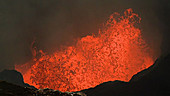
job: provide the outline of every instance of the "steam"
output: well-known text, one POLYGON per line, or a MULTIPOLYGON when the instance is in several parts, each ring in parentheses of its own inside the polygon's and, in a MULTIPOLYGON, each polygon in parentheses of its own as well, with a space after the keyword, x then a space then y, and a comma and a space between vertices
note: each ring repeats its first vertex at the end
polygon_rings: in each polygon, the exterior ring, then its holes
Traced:
POLYGON ((154 49, 156 58, 161 53, 167 53, 169 48, 169 38, 170 34, 168 33, 169 27, 168 19, 170 14, 168 13, 170 9, 168 6, 170 3, 166 0, 130 0, 132 1, 126 0, 49 0, 17 0, 13 1, 9 0, 1 0, 0 3, 0 46, 1 44, 0 51, 0 70, 5 69, 13 69, 15 64, 22 64, 25 62, 29 61, 32 57, 30 49, 31 43, 34 39, 36 41, 35 45, 37 48, 50 53, 57 49, 62 45, 68 45, 72 44, 76 38, 84 37, 84 36, 92 34, 93 31, 97 33, 99 28, 101 27, 103 22, 105 22, 109 15, 115 12, 122 12, 128 8, 134 8, 135 13, 139 14, 142 19, 141 24, 142 35, 149 45, 154 49))

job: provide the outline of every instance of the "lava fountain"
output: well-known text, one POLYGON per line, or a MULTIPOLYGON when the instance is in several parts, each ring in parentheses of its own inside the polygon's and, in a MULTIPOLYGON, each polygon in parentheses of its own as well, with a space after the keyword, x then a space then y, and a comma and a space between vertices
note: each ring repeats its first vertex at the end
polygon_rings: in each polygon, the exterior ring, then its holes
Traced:
POLYGON ((78 39, 75 45, 64 47, 60 50, 56 50, 53 54, 49 54, 45 53, 41 50, 36 51, 36 47, 33 47, 33 50, 32 50, 34 58, 30 61, 24 64, 15 66, 15 69, 19 71, 23 74, 24 80, 25 82, 38 88, 46 88, 46 87, 62 91, 77 91, 88 88, 93 87, 101 83, 108 81, 120 80, 123 81, 129 81, 133 75, 142 70, 148 67, 153 64, 153 52, 146 43, 142 37, 140 29, 137 27, 140 22, 141 18, 135 13, 133 13, 132 9, 127 9, 123 15, 116 13, 112 14, 97 35, 89 35, 85 37, 78 39))

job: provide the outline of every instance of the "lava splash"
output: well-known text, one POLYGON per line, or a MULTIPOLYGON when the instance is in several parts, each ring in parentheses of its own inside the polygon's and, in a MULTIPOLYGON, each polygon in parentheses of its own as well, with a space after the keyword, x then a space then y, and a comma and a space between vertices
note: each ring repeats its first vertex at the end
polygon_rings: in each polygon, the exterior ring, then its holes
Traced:
POLYGON ((104 25, 101 31, 99 31, 97 35, 90 35, 77 40, 76 44, 72 46, 65 47, 60 50, 56 50, 53 54, 48 54, 43 52, 42 50, 36 51, 36 47, 33 47, 33 54, 34 58, 30 61, 24 64, 15 66, 15 69, 19 71, 23 74, 24 80, 25 82, 34 86, 38 88, 46 88, 46 87, 62 91, 77 91, 93 87, 101 83, 109 81, 120 80, 125 81, 129 81, 132 76, 138 72, 148 67, 153 64, 153 53, 142 37, 140 29, 137 27, 140 22, 141 18, 135 13, 133 13, 132 9, 127 9, 122 16, 117 12, 111 15, 108 20, 104 25), (39 56, 36 55, 39 54, 39 56))

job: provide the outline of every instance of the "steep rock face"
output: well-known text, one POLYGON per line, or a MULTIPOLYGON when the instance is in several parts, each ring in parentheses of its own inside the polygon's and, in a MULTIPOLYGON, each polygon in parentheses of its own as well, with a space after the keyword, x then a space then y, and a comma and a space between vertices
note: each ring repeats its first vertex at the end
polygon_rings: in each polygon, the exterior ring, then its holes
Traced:
POLYGON ((163 56, 162 56, 158 59, 156 61, 151 67, 140 72, 133 76, 131 80, 128 82, 114 81, 106 82, 97 86, 96 87, 84 90, 81 91, 85 93, 89 96, 113 96, 111 95, 118 96, 155 96, 169 96, 170 94, 170 53, 169 55, 163 56))
POLYGON ((23 77, 21 73, 15 70, 2 70, 4 71, 0 72, 0 80, 9 82, 10 83, 25 87, 29 87, 36 88, 33 86, 28 85, 30 84, 24 83, 23 77))
POLYGON ((163 96, 166 95, 170 95, 170 53, 169 55, 163 56, 162 56, 158 59, 156 61, 152 66, 147 69, 144 70, 133 76, 129 83, 130 83, 130 85, 131 89, 132 89, 139 94, 140 93, 144 94, 144 95, 146 94, 147 96, 147 94, 163 96))
POLYGON ((0 96, 34 96, 35 92, 34 93, 35 89, 26 88, 16 85, 9 83, 5 81, 0 81, 0 96))
POLYGON ((2 70, 4 71, 0 72, 0 80, 6 81, 12 83, 19 85, 24 86, 24 82, 23 79, 22 74, 18 72, 15 70, 2 70))

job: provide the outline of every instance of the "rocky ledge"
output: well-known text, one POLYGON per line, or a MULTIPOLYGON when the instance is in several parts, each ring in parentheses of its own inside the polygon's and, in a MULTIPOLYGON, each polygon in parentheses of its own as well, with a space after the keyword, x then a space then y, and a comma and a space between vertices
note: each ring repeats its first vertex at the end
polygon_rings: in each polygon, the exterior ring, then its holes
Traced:
POLYGON ((12 84, 5 81, 0 81, 0 96, 86 96, 84 93, 80 92, 63 92, 56 90, 45 88, 47 89, 37 89, 29 87, 24 87, 17 85, 12 84))

